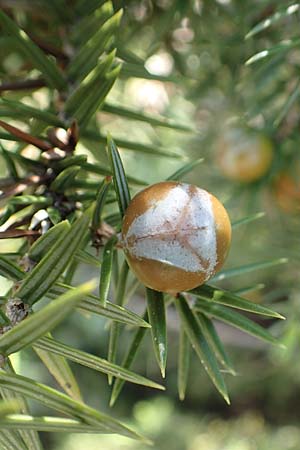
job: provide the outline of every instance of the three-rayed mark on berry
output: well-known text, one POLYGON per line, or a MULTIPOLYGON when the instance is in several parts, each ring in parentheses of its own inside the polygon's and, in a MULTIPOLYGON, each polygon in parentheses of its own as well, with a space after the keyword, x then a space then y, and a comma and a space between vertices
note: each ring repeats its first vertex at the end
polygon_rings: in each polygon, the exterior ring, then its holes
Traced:
POLYGON ((187 271, 196 272, 201 271, 207 273, 207 279, 213 271, 216 264, 217 254, 214 218, 211 199, 206 191, 196 188, 191 191, 187 185, 183 184, 174 188, 179 191, 168 196, 151 207, 140 216, 133 220, 124 239, 125 247, 129 253, 136 257, 168 262, 187 271), (189 220, 193 222, 202 220, 206 224, 201 226, 186 225, 189 220), (178 208, 179 196, 184 204, 183 208, 178 208), (180 250, 178 255, 172 252, 172 248, 180 250), (195 241, 193 246, 190 241, 193 237, 195 241), (198 235, 203 230, 203 236, 198 235), (156 220, 156 214, 160 214, 156 220), (150 245, 153 241, 154 246, 150 245))

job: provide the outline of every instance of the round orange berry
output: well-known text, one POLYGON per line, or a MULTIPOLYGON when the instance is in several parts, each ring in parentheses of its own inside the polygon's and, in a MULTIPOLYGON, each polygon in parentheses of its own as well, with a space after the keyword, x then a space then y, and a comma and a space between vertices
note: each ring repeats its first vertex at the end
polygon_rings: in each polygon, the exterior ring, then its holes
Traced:
POLYGON ((208 192, 193 185, 170 181, 157 183, 147 188, 136 195, 128 206, 123 220, 122 233, 122 241, 127 261, 139 280, 146 286, 156 290, 173 294, 191 289, 204 283, 216 273, 223 264, 229 249, 231 238, 231 225, 227 212, 218 199, 208 192))

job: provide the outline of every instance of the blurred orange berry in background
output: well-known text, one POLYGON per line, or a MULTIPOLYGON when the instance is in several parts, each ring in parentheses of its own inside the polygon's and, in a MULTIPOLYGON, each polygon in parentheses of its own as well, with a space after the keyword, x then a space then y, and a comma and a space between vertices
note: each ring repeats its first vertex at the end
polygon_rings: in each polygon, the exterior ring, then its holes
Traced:
POLYGON ((274 192, 276 200, 278 205, 284 212, 289 213, 300 213, 300 164, 295 164, 293 172, 281 172, 276 179, 274 183, 274 192))
POLYGON ((250 130, 234 127, 226 130, 222 136, 218 139, 216 147, 216 162, 222 175, 227 178, 234 181, 246 183, 250 183, 260 179, 267 173, 271 166, 273 158, 273 146, 271 141, 265 136, 259 133, 250 130))

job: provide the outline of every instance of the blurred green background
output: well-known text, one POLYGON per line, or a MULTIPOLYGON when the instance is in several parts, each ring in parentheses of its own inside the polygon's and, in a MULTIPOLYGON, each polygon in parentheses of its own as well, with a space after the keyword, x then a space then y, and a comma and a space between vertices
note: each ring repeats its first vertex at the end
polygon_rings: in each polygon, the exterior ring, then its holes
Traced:
MULTIPOLYGON (((298 450, 300 446, 300 427, 299 296, 300 292, 299 271, 300 192, 299 73, 300 60, 299 27, 299 3, 279 0, 186 0, 144 0, 140 1, 114 1, 115 8, 123 7, 125 11, 117 47, 127 51, 132 60, 123 70, 108 99, 110 103, 125 105, 154 116, 159 115, 185 124, 191 131, 180 131, 116 117, 107 111, 98 112, 97 119, 103 133, 110 131, 113 136, 165 148, 179 154, 179 159, 120 150, 127 174, 152 183, 162 180, 181 167, 184 160, 203 157, 204 161, 183 179, 210 191, 224 203, 233 222, 256 212, 265 212, 263 218, 234 230, 232 246, 225 268, 231 268, 285 256, 290 260, 284 265, 255 271, 233 278, 221 286, 235 290, 258 283, 265 285, 249 295, 249 299, 265 304, 274 303, 273 308, 287 317, 287 321, 271 324, 271 331, 286 345, 286 349, 274 348, 229 327, 218 324, 218 330, 233 360, 238 376, 226 378, 232 403, 228 407, 217 394, 196 358, 192 358, 187 394, 183 403, 178 400, 176 382, 178 328, 175 315, 168 314, 169 351, 165 394, 159 394, 139 386, 127 384, 114 408, 114 414, 154 441, 154 449, 191 450, 298 450), (251 183, 239 183, 225 176, 216 156, 219 147, 223 148, 225 131, 231 127, 265 137, 272 143, 273 159, 263 176, 251 183), (146 69, 138 79, 130 71, 140 60, 146 69), (266 23, 255 34, 245 37, 259 23, 266 23), (253 64, 244 65, 254 54, 261 54, 253 64)), ((105 356, 108 332, 104 321, 77 313, 56 332, 56 336, 83 350, 105 356)), ((43 433, 46 450, 146 449, 150 447, 121 437, 84 435, 51 435, 43 433)), ((110 391, 105 377, 88 369, 72 365, 86 399, 91 405, 108 411, 110 391)), ((24 351, 14 362, 16 370, 54 385, 52 379, 31 352, 24 351)), ((133 369, 160 382, 160 376, 151 349, 151 340, 146 338, 133 369)), ((11 74, 23 63, 18 54, 6 54, 2 47, 2 73, 11 74)), ((98 143, 83 142, 75 152, 88 154, 91 159, 98 150, 98 143)), ((46 93, 42 88, 26 100, 42 107, 48 101, 46 93)), ((129 303, 133 310, 142 312, 144 301, 142 288, 129 303)), ((91 268, 83 265, 75 280, 76 284, 91 277, 91 268)), ((129 331, 121 342, 120 355, 125 351, 129 331)), ((25 23, 31 13, 21 8, 25 23)), ((7 240, 3 252, 16 244, 7 240)), ((8 288, 1 278, 3 292, 8 288)), ((35 411, 43 411, 34 404, 35 411)))

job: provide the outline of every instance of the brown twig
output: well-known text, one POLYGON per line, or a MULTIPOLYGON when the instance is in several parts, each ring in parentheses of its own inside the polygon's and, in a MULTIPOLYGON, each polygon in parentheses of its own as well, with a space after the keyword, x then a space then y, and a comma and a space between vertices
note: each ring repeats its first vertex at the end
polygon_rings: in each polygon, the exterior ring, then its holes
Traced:
POLYGON ((38 79, 18 80, 10 82, 3 82, 0 86, 0 92, 9 91, 15 91, 31 89, 40 88, 46 86, 46 84, 43 78, 36 78, 38 79))
POLYGON ((49 177, 49 175, 32 175, 27 178, 19 181, 18 182, 6 187, 7 188, 2 187, 2 194, 0 197, 1 199, 20 194, 21 193, 29 186, 44 183, 49 177))
POLYGON ((60 128, 52 128, 47 131, 48 138, 52 145, 64 151, 69 152, 73 152, 76 147, 78 140, 79 131, 77 122, 74 120, 71 125, 67 130, 60 128))
POLYGON ((73 120, 72 124, 71 125, 67 130, 69 138, 69 146, 73 149, 75 149, 79 139, 79 129, 78 124, 76 120, 73 120))
POLYGON ((0 239, 16 238, 27 237, 36 236, 41 234, 40 231, 36 230, 30 230, 14 229, 9 229, 0 233, 0 239))
POLYGON ((0 126, 14 136, 23 141, 33 145, 38 148, 44 151, 50 150, 52 147, 52 145, 46 141, 40 139, 27 133, 20 130, 19 129, 0 120, 0 126))
POLYGON ((34 36, 29 32, 27 30, 27 33, 33 42, 44 51, 44 52, 56 57, 58 59, 64 61, 62 62, 67 62, 69 58, 68 57, 61 49, 56 47, 41 39, 40 37, 34 36))

